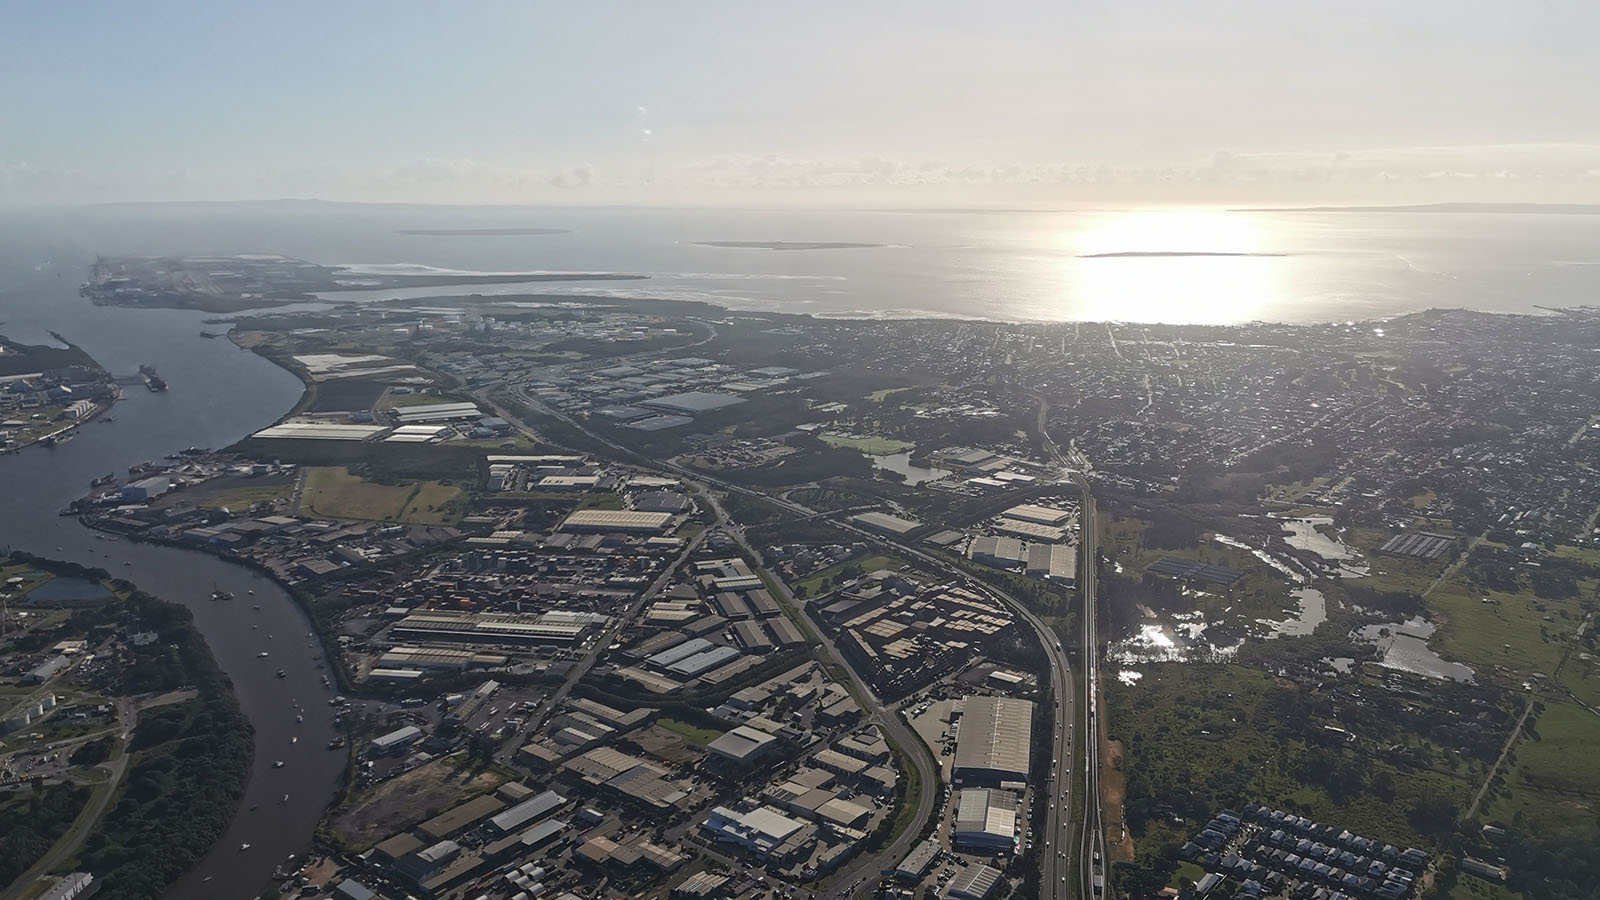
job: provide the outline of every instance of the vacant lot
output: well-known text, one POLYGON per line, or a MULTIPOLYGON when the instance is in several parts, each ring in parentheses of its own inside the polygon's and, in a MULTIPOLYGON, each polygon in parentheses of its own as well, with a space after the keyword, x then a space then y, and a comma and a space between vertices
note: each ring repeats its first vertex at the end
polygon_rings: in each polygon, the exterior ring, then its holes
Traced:
POLYGON ((696 764, 703 756, 702 752, 693 748, 682 734, 667 728, 658 722, 650 727, 635 733, 634 740, 647 755, 666 762, 678 765, 696 764))
POLYGON ((383 383, 357 380, 336 380, 319 383, 316 389, 316 397, 309 408, 310 412, 369 411, 382 395, 386 387, 383 383))
POLYGON ((318 467, 307 470, 302 501, 303 510, 312 515, 345 519, 403 522, 413 524, 445 524, 460 516, 453 503, 462 493, 461 487, 436 481, 390 484, 381 484, 363 479, 343 467, 318 467))
POLYGON ((894 557, 882 555, 868 555, 850 559, 838 564, 822 569, 794 585, 796 589, 804 588, 807 596, 815 597, 827 592, 839 581, 844 580, 839 577, 846 569, 853 572, 869 573, 879 569, 896 570, 905 564, 904 560, 894 557))
POLYGON ((327 828, 335 842, 353 851, 366 849, 392 834, 415 825, 475 796, 491 791, 512 778, 512 772, 497 767, 481 770, 463 767, 465 755, 458 754, 431 762, 355 796, 329 816, 327 828))
POLYGON ((712 729, 700 727, 673 718, 660 718, 656 724, 660 727, 679 735, 684 738, 685 742, 693 746, 704 747, 723 733, 712 729))
POLYGON ((915 446, 910 442, 878 436, 846 436, 831 434, 821 434, 819 439, 831 446, 855 448, 868 455, 886 455, 900 452, 915 446))
POLYGON ((293 494, 295 475, 227 476, 210 480, 200 485, 164 496, 156 506, 169 506, 181 502, 204 508, 227 508, 235 512, 241 512, 257 502, 271 502, 289 498, 293 494))

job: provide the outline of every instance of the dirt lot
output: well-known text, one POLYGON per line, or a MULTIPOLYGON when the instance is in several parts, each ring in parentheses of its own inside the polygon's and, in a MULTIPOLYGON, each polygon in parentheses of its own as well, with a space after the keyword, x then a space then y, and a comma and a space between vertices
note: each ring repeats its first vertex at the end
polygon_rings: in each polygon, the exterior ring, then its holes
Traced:
POLYGON ((653 726, 635 734, 633 738, 647 754, 672 764, 692 764, 698 762, 703 754, 690 747, 683 736, 658 725, 653 726))
POLYGON ((353 850, 366 849, 392 834, 426 820, 474 796, 493 790, 513 777, 511 770, 495 767, 483 770, 457 768, 465 756, 458 755, 439 759, 376 786, 354 797, 352 801, 334 810, 329 819, 328 827, 333 839, 353 850))

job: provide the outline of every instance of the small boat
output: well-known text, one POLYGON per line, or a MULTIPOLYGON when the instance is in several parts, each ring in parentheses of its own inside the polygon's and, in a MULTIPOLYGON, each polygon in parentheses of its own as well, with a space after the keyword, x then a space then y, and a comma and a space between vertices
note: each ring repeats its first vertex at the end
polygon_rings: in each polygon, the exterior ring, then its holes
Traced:
POLYGON ((303 721, 303 715, 297 715, 296 718, 296 722, 298 723, 302 723, 303 721))
POLYGON ((248 595, 252 595, 256 592, 252 589, 247 589, 247 593, 248 595))
POLYGON ((257 611, 261 610, 261 608, 260 604, 253 604, 253 609, 257 611))
POLYGON ((259 628, 259 624, 252 624, 252 629, 254 630, 259 628))
POLYGON ((133 563, 128 561, 126 561, 121 564, 126 567, 132 567, 133 563))
POLYGON ((283 760, 274 760, 274 768, 280 768, 284 767, 285 763, 283 760))
POLYGON ((210 598, 214 601, 226 601, 234 599, 234 595, 228 591, 220 589, 214 589, 211 593, 210 598))
POLYGON ((286 671, 280 668, 276 673, 277 677, 282 678, 286 678, 286 671))
POLYGON ((265 658, 269 657, 269 653, 266 651, 262 651, 257 654, 257 658, 265 658))
POLYGON ((291 739, 291 744, 296 744, 298 741, 298 736, 292 736, 291 739))
POLYGON ((241 844, 239 848, 241 852, 246 851, 250 849, 252 845, 247 842, 241 844))
POLYGON ((287 793, 282 796, 280 803, 287 804, 289 797, 287 793))
POLYGON ((203 883, 211 881, 215 877, 211 875, 207 875, 202 879, 203 883))

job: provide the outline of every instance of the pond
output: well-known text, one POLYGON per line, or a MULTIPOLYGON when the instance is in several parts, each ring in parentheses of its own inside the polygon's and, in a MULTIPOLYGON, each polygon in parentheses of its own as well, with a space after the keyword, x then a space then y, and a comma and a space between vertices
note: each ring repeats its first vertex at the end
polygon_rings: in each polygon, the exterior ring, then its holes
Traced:
POLYGON ((1375 644, 1381 653, 1380 663, 1386 667, 1430 677, 1471 683, 1475 680, 1472 668, 1462 664, 1445 661, 1427 645, 1428 638, 1436 631, 1437 626, 1418 616, 1400 623, 1383 623, 1365 626, 1357 632, 1358 636, 1375 644))
POLYGON ((947 470, 938 468, 925 468, 910 464, 911 454, 909 450, 898 453, 874 456, 869 457, 876 468, 895 472, 905 477, 905 483, 909 485, 917 485, 943 478, 951 474, 947 470))
POLYGON ((1271 629, 1270 637, 1291 636, 1303 636, 1312 634, 1318 626, 1327 620, 1327 606, 1325 596, 1319 591, 1312 588, 1302 588, 1291 592, 1298 602, 1298 613, 1282 620, 1258 619, 1259 623, 1266 625, 1271 629))
POLYGON ((46 604, 51 605, 68 605, 78 603, 96 602, 111 596, 111 592, 97 582, 75 577, 56 577, 28 591, 24 605, 46 604))
MULTIPOLYGON (((1291 547, 1316 554, 1330 563, 1362 562, 1363 558, 1359 551, 1347 544, 1328 535, 1319 528, 1332 526, 1333 518, 1325 516, 1312 516, 1281 520, 1281 526, 1286 535, 1285 540, 1291 547)), ((1368 574, 1368 569, 1363 565, 1339 565, 1337 572, 1340 577, 1362 577, 1368 574)))

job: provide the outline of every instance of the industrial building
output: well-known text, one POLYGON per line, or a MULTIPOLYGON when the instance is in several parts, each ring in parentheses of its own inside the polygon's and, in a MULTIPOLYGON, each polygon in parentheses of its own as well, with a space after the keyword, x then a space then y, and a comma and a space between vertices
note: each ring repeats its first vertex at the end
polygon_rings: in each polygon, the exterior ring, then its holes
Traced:
POLYGON ((746 725, 741 725, 718 737, 707 745, 707 749, 711 755, 742 764, 752 763, 762 757, 773 748, 777 741, 775 736, 746 725))
POLYGON ((567 532, 615 532, 657 534, 664 530, 673 517, 671 513, 628 510, 579 509, 573 512, 562 523, 559 530, 567 532))
POLYGON ((975 538, 969 549, 969 557, 976 562, 999 568, 1016 568, 1025 562, 1025 545, 1015 538, 986 536, 975 538))
POLYGON ((518 613, 464 612, 444 610, 426 610, 405 616, 392 627, 390 635, 399 639, 445 641, 494 645, 505 644, 570 646, 581 642, 592 626, 591 622, 545 621, 543 615, 518 613))
POLYGON ((660 410, 691 415, 708 412, 745 402, 742 398, 732 395, 698 391, 694 391, 641 401, 639 405, 660 410))
POLYGON ((330 440, 355 441, 362 441, 387 430, 385 426, 345 424, 316 422, 286 422, 263 429, 253 434, 252 438, 275 439, 330 440))
POLYGON ((406 726, 373 739, 369 750, 373 755, 380 756, 390 755, 400 752, 423 737, 423 732, 415 726, 406 726))
POLYGON ((535 821, 544 818, 567 803, 567 799, 552 791, 546 791, 492 817, 489 821, 490 827, 499 834, 507 834, 522 828, 535 821))
POLYGON ((1064 528, 1002 517, 993 526, 994 530, 1002 534, 1037 541, 1056 543, 1066 540, 1068 532, 1064 528))
POLYGON ((1076 580, 1077 562, 1076 545, 1046 544, 1036 544, 1029 547, 1027 557, 1026 574, 1065 584, 1074 584, 1076 580))
POLYGON ((1016 795, 1008 791, 984 788, 964 788, 958 794, 955 818, 952 830, 952 843, 959 850, 988 854, 1007 853, 1015 848, 1017 838, 1018 802, 1016 795))
POLYGON ((1034 703, 1026 700, 998 697, 971 696, 963 700, 952 776, 955 782, 962 784, 999 786, 1007 783, 1026 784, 1029 777, 1034 703))
POLYGON ((866 529, 896 536, 904 536, 922 527, 924 523, 880 512, 866 512, 851 516, 849 521, 866 529))
POLYGON ((1072 518, 1073 513, 1069 510, 1038 504, 1020 504, 1009 509, 1002 513, 1002 517, 1021 521, 1050 526, 1063 526, 1072 518))
POLYGON ((814 833, 814 826, 809 829, 805 823, 789 818, 771 807, 761 806, 747 812, 739 812, 718 805, 701 825, 702 830, 717 842, 737 845, 763 857, 784 857, 784 848, 798 839, 809 830, 814 833))
POLYGON ((960 870, 951 881, 943 896, 944 900, 985 900, 994 894, 1002 879, 1002 872, 985 864, 976 864, 960 870))
POLYGON ((737 659, 742 654, 738 649, 727 646, 717 646, 681 659, 666 667, 669 673, 690 678, 694 677, 737 659))
POLYGON ((918 882, 927 875, 942 851, 939 841, 933 837, 919 844, 897 865, 892 874, 901 881, 918 882))
POLYGON ((473 420, 481 418, 484 414, 475 404, 468 402, 451 402, 444 403, 391 408, 388 412, 390 419, 398 424, 404 425, 439 422, 473 420))
POLYGON ((1223 565, 1211 564, 1169 555, 1148 566, 1146 572, 1171 577, 1175 579, 1196 582, 1202 582, 1226 587, 1231 586, 1244 577, 1245 573, 1241 570, 1223 565))

